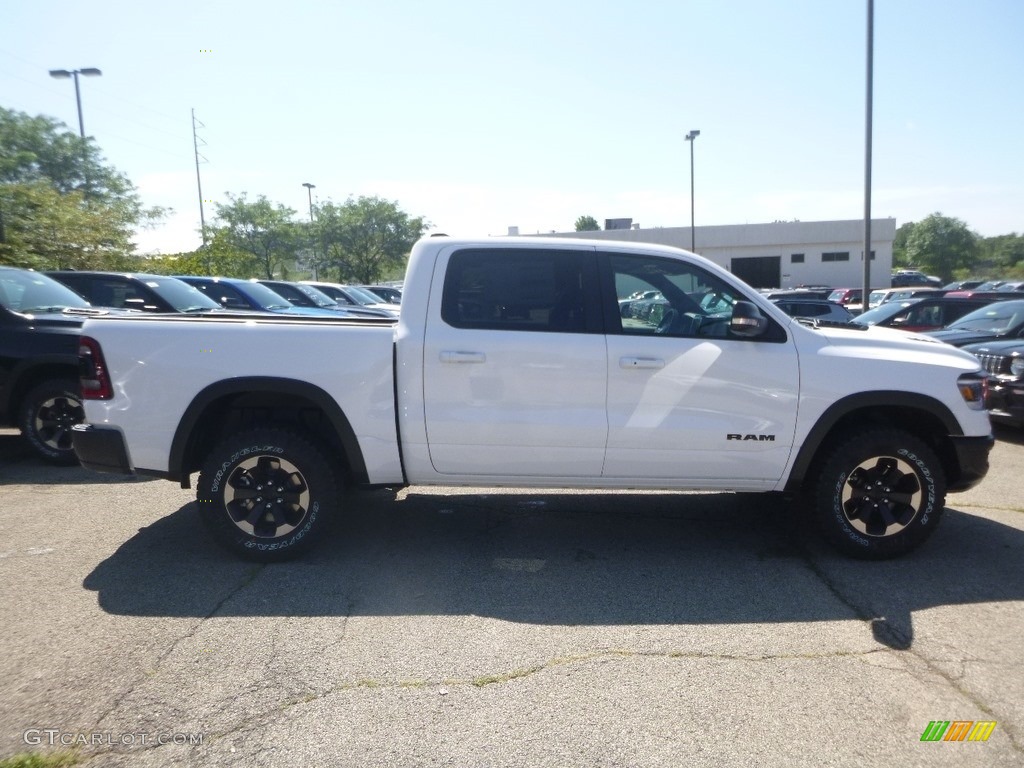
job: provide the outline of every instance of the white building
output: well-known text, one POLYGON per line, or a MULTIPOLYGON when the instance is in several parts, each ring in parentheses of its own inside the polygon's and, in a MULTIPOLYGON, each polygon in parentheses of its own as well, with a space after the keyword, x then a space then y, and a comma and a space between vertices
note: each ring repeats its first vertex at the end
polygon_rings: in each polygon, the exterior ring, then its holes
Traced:
MULTIPOLYGON (((785 288, 807 285, 842 287, 857 287, 863 285, 864 220, 842 220, 817 222, 783 221, 770 223, 695 227, 694 246, 696 252, 729 270, 756 288, 785 288)), ((641 229, 637 224, 629 228, 551 234, 556 237, 577 237, 602 240, 622 240, 674 246, 689 250, 691 245, 691 229, 687 227, 641 229)), ((871 287, 889 287, 892 264, 892 247, 896 229, 895 218, 872 219, 871 234, 874 256, 871 267, 871 287)), ((630 227, 629 219, 606 220, 606 225, 630 227)))

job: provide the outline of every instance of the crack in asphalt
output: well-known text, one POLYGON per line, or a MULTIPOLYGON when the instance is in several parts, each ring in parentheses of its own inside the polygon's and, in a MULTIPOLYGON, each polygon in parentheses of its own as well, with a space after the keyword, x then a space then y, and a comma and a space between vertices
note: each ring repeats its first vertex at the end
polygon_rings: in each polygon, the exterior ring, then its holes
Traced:
POLYGON ((152 676, 158 673, 163 663, 184 641, 193 638, 206 621, 215 616, 226 603, 255 581, 265 566, 257 565, 252 568, 246 577, 233 589, 214 605, 208 613, 190 626, 188 630, 167 646, 158 656, 153 666, 149 670, 144 670, 141 678, 137 678, 120 694, 97 720, 96 731, 100 730, 100 726, 108 716, 120 708, 121 704, 138 689, 139 685, 152 676))
MULTIPOLYGON (((908 633, 896 626, 884 616, 878 616, 868 607, 859 603, 845 593, 829 576, 807 551, 803 551, 801 557, 807 567, 841 603, 849 608, 857 618, 868 624, 876 641, 894 651, 909 653, 931 672, 940 678, 989 717, 996 720, 996 714, 988 704, 962 683, 966 664, 977 659, 965 659, 941 660, 931 659, 913 648, 913 632, 908 633), (938 664, 951 662, 960 664, 960 675, 944 671, 938 664)), ((1024 754, 1024 745, 1006 720, 998 720, 1015 751, 1024 754)), ((917 677, 921 682, 927 685, 927 681, 917 677)))

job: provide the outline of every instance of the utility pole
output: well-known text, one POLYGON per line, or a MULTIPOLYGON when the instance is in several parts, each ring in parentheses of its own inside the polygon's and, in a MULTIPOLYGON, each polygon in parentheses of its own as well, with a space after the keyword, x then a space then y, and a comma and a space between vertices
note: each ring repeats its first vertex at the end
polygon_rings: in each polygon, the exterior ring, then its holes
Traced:
POLYGON ((315 243, 315 237, 312 230, 315 223, 314 218, 312 196, 312 190, 316 185, 306 182, 301 185, 307 188, 309 204, 309 211, 311 226, 311 240, 313 251, 313 258, 314 280, 318 280, 318 272, 317 257, 315 243))
POLYGON ((690 163, 691 197, 691 252, 695 252, 695 239, 694 216, 695 205, 694 190, 694 146, 695 140, 700 134, 700 130, 692 130, 686 135, 685 140, 690 143, 690 163))
POLYGON ((873 73, 873 0, 867 0, 867 47, 866 80, 865 162, 864 183, 864 223, 862 311, 869 310, 868 299, 870 291, 871 247, 871 189, 872 149, 873 73))
MULTIPOLYGON (((207 235, 205 222, 204 205, 199 165, 201 157, 204 163, 209 161, 199 154, 198 149, 198 137, 196 131, 197 127, 206 127, 195 116, 195 111, 193 107, 191 114, 192 114, 192 120, 194 147, 199 204, 201 223, 201 228, 202 242, 204 249, 207 245, 207 235)), ((206 141, 202 142, 206 147, 206 141)))

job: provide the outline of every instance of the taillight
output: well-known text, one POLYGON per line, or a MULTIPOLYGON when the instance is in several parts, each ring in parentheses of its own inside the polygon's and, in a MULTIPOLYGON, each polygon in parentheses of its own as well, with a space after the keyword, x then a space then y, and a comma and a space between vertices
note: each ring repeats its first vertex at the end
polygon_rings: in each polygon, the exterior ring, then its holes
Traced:
POLYGON ((79 375, 81 392, 83 399, 105 400, 113 398, 113 390, 101 348, 96 340, 87 336, 81 336, 79 342, 79 375))

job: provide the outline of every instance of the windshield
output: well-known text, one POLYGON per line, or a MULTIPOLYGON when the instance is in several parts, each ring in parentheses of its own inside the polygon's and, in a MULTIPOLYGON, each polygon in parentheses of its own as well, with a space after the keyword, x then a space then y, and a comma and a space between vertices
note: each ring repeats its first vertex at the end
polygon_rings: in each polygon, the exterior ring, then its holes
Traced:
POLYGON ((91 306, 87 301, 62 284, 45 275, 26 270, 11 268, 0 268, 0 303, 9 310, 25 314, 48 312, 59 312, 66 308, 85 308, 91 306))
POLYGON ((383 303, 379 297, 363 289, 351 286, 346 286, 346 291, 350 293, 355 300, 365 305, 383 303))
POLYGON ((907 307, 921 300, 913 300, 915 301, 889 302, 854 317, 852 321, 858 324, 865 325, 872 325, 887 320, 903 311, 907 307))
POLYGON ((966 315, 947 327, 950 330, 980 331, 1001 334, 1024 323, 1024 302, 1013 301, 1011 302, 1000 302, 982 308, 966 315))
POLYGON ((148 287, 179 311, 183 312, 196 311, 204 309, 221 309, 219 304, 194 287, 174 278, 146 275, 138 275, 139 279, 148 287))
POLYGON ((294 305, 275 291, 257 282, 252 282, 242 281, 236 284, 237 288, 245 293, 251 298, 266 309, 288 309, 294 307, 294 305))
POLYGON ((308 285, 300 284, 295 284, 294 287, 301 292, 308 298, 318 307, 333 307, 338 306, 338 302, 334 300, 324 292, 308 285))

